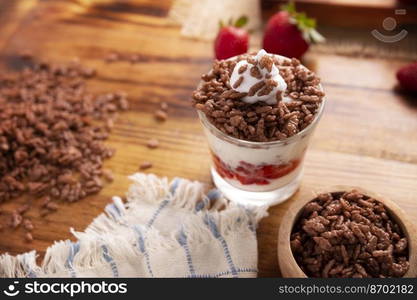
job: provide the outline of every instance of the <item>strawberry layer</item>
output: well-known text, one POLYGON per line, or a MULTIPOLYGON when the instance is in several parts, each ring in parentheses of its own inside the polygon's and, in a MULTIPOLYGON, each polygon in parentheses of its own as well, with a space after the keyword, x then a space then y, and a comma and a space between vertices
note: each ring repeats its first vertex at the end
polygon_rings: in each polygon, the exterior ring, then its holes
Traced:
POLYGON ((286 163, 278 164, 268 164, 254 165, 244 161, 240 161, 237 167, 232 167, 223 161, 216 155, 212 154, 215 169, 220 176, 225 179, 238 181, 242 185, 270 185, 270 184, 294 171, 301 163, 302 159, 295 159, 286 163))

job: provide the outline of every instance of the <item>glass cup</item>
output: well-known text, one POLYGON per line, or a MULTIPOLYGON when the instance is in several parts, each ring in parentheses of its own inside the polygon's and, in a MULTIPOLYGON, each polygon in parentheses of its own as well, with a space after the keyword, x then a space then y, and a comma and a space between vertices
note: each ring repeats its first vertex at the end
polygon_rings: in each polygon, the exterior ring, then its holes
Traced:
POLYGON ((224 133, 211 124, 203 112, 197 111, 205 132, 212 157, 213 164, 211 170, 213 180, 218 189, 229 199, 245 205, 274 205, 289 199, 297 190, 301 181, 303 166, 303 159, 312 136, 324 109, 325 100, 324 97, 320 107, 311 124, 295 135, 283 140, 267 142, 254 142, 237 139, 224 133))

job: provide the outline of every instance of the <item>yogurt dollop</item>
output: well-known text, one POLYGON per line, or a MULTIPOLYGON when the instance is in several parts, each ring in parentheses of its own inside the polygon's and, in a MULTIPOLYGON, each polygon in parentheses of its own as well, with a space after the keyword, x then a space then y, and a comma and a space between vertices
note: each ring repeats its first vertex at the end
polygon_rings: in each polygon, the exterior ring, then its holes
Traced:
POLYGON ((246 103, 252 104, 261 101, 271 105, 276 103, 283 93, 287 88, 287 84, 280 74, 278 69, 273 62, 272 57, 266 51, 262 49, 254 56, 245 60, 242 60, 237 63, 231 75, 229 83, 234 90, 240 93, 247 93, 247 95, 240 99, 246 103))

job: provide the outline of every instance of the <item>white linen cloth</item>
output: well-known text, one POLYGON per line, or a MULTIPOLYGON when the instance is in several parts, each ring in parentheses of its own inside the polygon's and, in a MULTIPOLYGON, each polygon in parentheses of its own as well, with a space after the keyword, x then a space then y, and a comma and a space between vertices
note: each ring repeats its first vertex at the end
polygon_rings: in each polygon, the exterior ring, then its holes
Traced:
POLYGON ((205 187, 202 183, 178 178, 171 181, 151 175, 137 173, 129 177, 133 182, 126 196, 126 204, 118 197, 114 197, 112 204, 107 205, 104 213, 98 216, 84 232, 76 232, 71 229, 78 242, 61 241, 48 248, 42 265, 36 265, 36 251, 16 256, 5 254, 0 257, 0 277, 256 277, 258 259, 256 233, 256 226, 259 220, 266 215, 266 206, 250 209, 226 201, 217 190, 212 190, 205 194, 205 187))

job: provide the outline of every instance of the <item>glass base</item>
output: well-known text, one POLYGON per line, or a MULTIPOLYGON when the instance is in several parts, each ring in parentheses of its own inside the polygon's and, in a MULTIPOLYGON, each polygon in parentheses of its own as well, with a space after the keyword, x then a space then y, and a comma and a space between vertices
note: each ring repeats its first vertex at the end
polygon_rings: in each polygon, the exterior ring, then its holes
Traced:
POLYGON ((226 181, 218 174, 216 170, 212 166, 211 172, 214 183, 218 189, 222 192, 225 197, 230 200, 244 205, 253 206, 261 206, 265 205, 270 206, 278 204, 283 202, 292 196, 298 190, 301 180, 302 174, 302 170, 299 174, 295 179, 283 187, 272 191, 262 192, 255 192, 245 191, 237 188, 233 186, 226 181))

